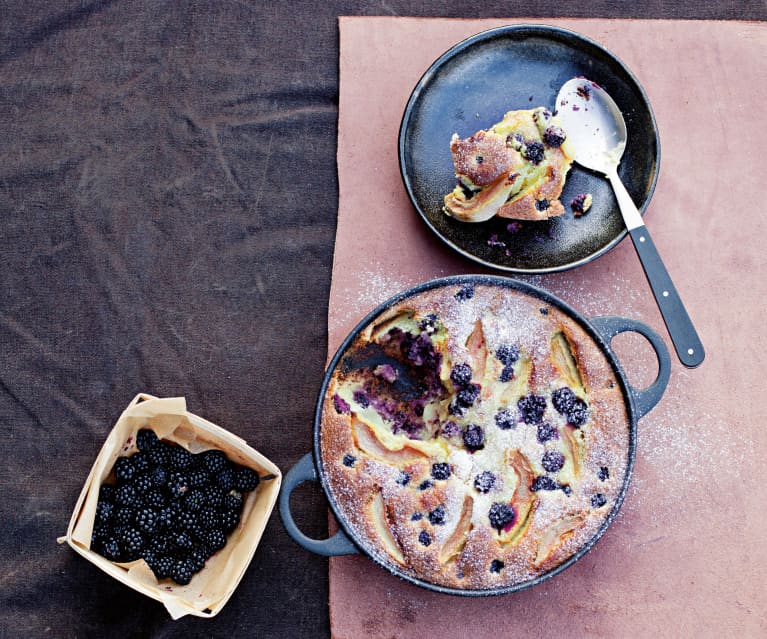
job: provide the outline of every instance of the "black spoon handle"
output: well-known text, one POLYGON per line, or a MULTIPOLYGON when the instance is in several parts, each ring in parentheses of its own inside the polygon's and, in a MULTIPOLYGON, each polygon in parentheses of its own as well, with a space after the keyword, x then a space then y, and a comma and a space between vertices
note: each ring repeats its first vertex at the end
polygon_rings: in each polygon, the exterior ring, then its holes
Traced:
POLYGON ((636 250, 678 356, 683 365, 690 368, 696 367, 702 363, 705 357, 705 352, 699 337, 654 243, 645 226, 641 225, 628 231, 636 250))

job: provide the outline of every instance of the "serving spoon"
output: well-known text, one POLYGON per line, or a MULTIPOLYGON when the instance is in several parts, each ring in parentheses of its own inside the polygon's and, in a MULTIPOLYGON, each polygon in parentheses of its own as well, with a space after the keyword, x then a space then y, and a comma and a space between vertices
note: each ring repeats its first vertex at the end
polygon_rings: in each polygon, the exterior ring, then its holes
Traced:
POLYGON ((627 131, 622 113, 607 92, 595 83, 581 76, 567 81, 559 91, 556 102, 557 114, 564 127, 575 154, 574 160, 584 167, 605 175, 613 187, 621 213, 638 255, 680 361, 687 367, 693 368, 701 364, 705 356, 704 348, 666 268, 646 228, 642 217, 618 175, 617 170, 626 147, 627 131))

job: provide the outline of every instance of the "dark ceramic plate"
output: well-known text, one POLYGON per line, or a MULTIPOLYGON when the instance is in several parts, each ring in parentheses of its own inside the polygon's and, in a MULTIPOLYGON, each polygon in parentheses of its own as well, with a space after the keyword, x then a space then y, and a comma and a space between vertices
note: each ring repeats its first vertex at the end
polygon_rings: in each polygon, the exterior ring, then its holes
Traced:
POLYGON ((462 223, 442 214, 443 198, 456 184, 449 142, 454 131, 464 138, 501 120, 506 111, 544 106, 553 110, 558 90, 570 77, 585 76, 604 87, 623 112, 628 132, 628 144, 618 172, 642 215, 649 202, 657 180, 660 157, 660 143, 655 119, 645 92, 629 69, 605 48, 577 33, 550 26, 516 25, 486 31, 459 43, 434 62, 417 84, 406 106, 399 134, 399 162, 405 187, 418 213, 439 238, 466 257, 489 267, 517 273, 543 273, 568 269, 590 261, 618 244, 627 233, 612 190, 606 178, 573 164, 560 200, 567 210, 564 216, 541 222, 519 222, 496 217, 484 223, 462 223), (584 217, 574 218, 569 203, 577 194, 587 192, 593 195, 593 207, 584 217))

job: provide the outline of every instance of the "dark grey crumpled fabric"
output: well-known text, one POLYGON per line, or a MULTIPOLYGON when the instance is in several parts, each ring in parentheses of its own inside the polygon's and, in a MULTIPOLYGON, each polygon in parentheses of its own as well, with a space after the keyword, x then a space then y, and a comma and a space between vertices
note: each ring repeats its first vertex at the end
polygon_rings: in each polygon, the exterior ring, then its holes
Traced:
MULTIPOLYGON (((1 637, 171 637, 212 636, 315 637, 328 635, 327 560, 302 551, 287 537, 275 512, 240 588, 217 618, 207 621, 189 617, 172 623, 161 605, 119 584, 54 539, 64 533, 79 491, 111 425, 136 392, 186 397, 190 410, 236 433, 286 471, 311 448, 312 416, 326 357, 326 318, 337 205, 336 138, 338 79, 337 16, 359 13, 469 17, 533 16, 529 7, 497 2, 470 9, 465 3, 387 2, 362 6, 351 2, 62 2, 6 1, 0 9, 0 423, 4 440, 0 503, 1 637)), ((568 4, 568 15, 767 19, 764 3, 747 2, 734 9, 709 1, 688 7, 660 7, 649 1, 616 6, 611 3, 576 2, 568 4)), ((293 500, 295 515, 308 535, 326 535, 326 505, 318 489, 301 488, 293 500)), ((558 15, 562 3, 547 0, 535 6, 535 15, 558 15)))

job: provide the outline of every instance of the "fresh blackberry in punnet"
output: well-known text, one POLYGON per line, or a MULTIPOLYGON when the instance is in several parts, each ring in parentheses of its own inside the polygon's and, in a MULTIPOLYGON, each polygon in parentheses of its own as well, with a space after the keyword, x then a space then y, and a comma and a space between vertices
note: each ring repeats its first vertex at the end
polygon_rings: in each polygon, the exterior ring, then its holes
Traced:
POLYGON ((257 472, 247 467, 240 467, 236 470, 235 477, 235 489, 242 492, 250 492, 255 490, 259 483, 260 479, 257 472))
POLYGON ((208 450, 197 454, 197 461, 209 474, 213 475, 223 470, 228 466, 228 461, 226 456, 221 450, 208 450))
POLYGON ((182 471, 190 468, 193 461, 193 457, 191 452, 181 446, 170 446, 168 453, 168 464, 171 469, 182 471))
POLYGON ((219 515, 218 521, 221 529, 228 533, 234 530, 240 522, 240 515, 238 510, 224 510, 219 515))
POLYGON ((115 495, 115 504, 124 507, 131 507, 137 504, 138 500, 138 494, 134 486, 130 484, 123 484, 117 488, 115 495))
POLYGON ((116 508, 113 514, 113 521, 115 525, 126 525, 130 524, 134 521, 135 517, 135 508, 122 506, 116 508))
POLYGON ((181 585, 187 585, 190 583, 195 571, 193 562, 189 558, 178 559, 171 573, 172 580, 181 585))
POLYGON ((118 541, 113 537, 108 537, 102 541, 98 552, 107 559, 114 562, 120 561, 121 557, 121 550, 118 541))
POLYGON ((103 502, 114 503, 115 487, 109 484, 104 484, 100 487, 98 501, 103 502))
POLYGON ((221 550, 226 544, 226 535, 223 530, 215 528, 205 531, 203 538, 207 545, 214 551, 221 550))
POLYGON ((193 513, 199 512, 205 505, 205 497, 203 491, 197 488, 187 491, 183 498, 183 505, 186 510, 193 513))
POLYGON ((131 455, 130 459, 133 465, 135 472, 138 474, 146 473, 150 469, 152 465, 146 453, 139 451, 131 455))
POLYGON ((130 526, 126 526, 120 532, 118 541, 123 551, 123 561, 134 561, 140 558, 145 542, 144 537, 138 529, 130 526))
POLYGON ((171 576, 176 563, 176 560, 167 555, 160 555, 150 567, 158 580, 165 579, 171 576))
POLYGON ((153 489, 154 485, 153 481, 148 474, 142 474, 135 476, 132 482, 133 485, 139 495, 144 495, 153 489))
POLYGON ((205 500, 205 504, 209 507, 215 509, 219 508, 224 504, 225 494, 221 489, 216 486, 207 486, 202 489, 205 500))
MULTIPOLYGON (((223 509, 240 511, 242 509, 244 501, 242 495, 236 492, 230 492, 224 496, 222 506, 223 509)), ((407 481, 406 483, 401 485, 406 485, 407 481)))
POLYGON ((158 446, 160 441, 155 432, 149 429, 142 429, 138 431, 136 438, 136 445, 139 451, 148 451, 158 446))
POLYGON ((111 519, 113 512, 115 508, 114 504, 110 502, 99 500, 96 507, 95 520, 96 524, 103 522, 107 522, 111 519))
POLYGON ((168 462, 168 455, 170 447, 164 442, 160 441, 156 446, 146 451, 146 456, 152 465, 160 467, 164 467, 168 462))
POLYGON ((207 485, 210 480, 210 476, 207 471, 201 468, 195 468, 189 472, 188 476, 189 486, 193 488, 199 488, 207 485))
POLYGON ((209 508, 203 508, 198 515, 198 523, 205 529, 214 528, 220 526, 221 520, 221 516, 215 509, 209 508))
POLYGON ((129 457, 119 457, 114 464, 113 471, 118 482, 127 482, 131 481, 136 473, 135 469, 131 460, 129 457))
POLYGON ((166 505, 167 501, 162 491, 153 488, 142 497, 142 503, 146 506, 157 509, 162 509, 166 505))
POLYGON ((154 486, 159 488, 165 486, 168 480, 168 473, 166 469, 162 466, 155 466, 150 469, 148 476, 152 482, 154 486))
POLYGON ((159 525, 159 514, 157 510, 147 507, 145 507, 138 510, 135 520, 136 525, 141 532, 151 535, 156 531, 159 525))
POLYGON ((181 472, 174 472, 169 475, 166 487, 167 492, 172 499, 178 498, 185 494, 189 488, 189 481, 185 474, 181 472))
POLYGON ((215 484, 224 491, 229 491, 235 488, 235 470, 230 466, 226 467, 215 475, 215 484))

